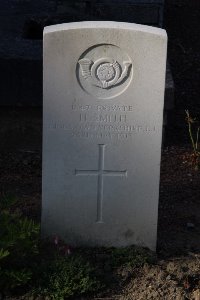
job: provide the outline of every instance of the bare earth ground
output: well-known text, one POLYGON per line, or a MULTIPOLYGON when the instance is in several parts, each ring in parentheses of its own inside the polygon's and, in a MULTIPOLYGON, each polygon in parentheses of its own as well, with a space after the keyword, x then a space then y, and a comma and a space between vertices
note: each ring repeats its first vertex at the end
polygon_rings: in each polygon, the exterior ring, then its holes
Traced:
MULTIPOLYGON (((175 83, 175 94, 176 106, 174 112, 169 115, 170 124, 167 131, 162 154, 158 233, 158 244, 157 248, 158 260, 156 264, 151 266, 146 265, 142 268, 133 271, 125 270, 123 275, 125 279, 118 291, 111 291, 94 299, 101 299, 140 300, 153 299, 172 300, 170 299, 184 300, 189 299, 200 300, 200 175, 200 171, 195 171, 193 166, 189 165, 186 157, 191 151, 184 110, 189 109, 190 113, 200 119, 200 6, 200 2, 196 0, 166 0, 165 27, 168 33, 169 39, 168 55, 175 83)), ((1 109, 0 116, 0 135, 1 139, 0 148, 0 194, 9 193, 16 196, 20 199, 22 213, 40 221, 41 193, 41 173, 42 113, 40 109, 10 109, 1 109)))

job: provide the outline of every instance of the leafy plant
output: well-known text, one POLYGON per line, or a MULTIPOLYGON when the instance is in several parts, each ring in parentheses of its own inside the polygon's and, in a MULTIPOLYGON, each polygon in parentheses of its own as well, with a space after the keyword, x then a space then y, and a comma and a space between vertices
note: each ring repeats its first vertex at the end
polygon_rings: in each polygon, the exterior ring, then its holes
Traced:
MULTIPOLYGON (((86 293, 93 292, 99 289, 102 285, 98 279, 95 273, 95 268, 86 260, 81 256, 77 254, 73 254, 72 256, 63 257, 58 254, 52 261, 48 262, 44 262, 42 269, 42 275, 37 285, 39 286, 33 292, 33 294, 41 296, 50 297, 50 299, 58 300, 62 300, 70 296, 86 293)), ((41 267, 40 270, 41 275, 41 267)))
POLYGON ((34 223, 34 221, 30 220, 25 217, 23 217, 18 213, 12 212, 12 204, 16 203, 16 200, 9 197, 2 197, 0 201, 0 289, 5 291, 9 290, 10 291, 16 287, 25 285, 31 279, 33 271, 32 261, 38 252, 39 230, 39 225, 34 223))
POLYGON ((196 124, 198 123, 196 119, 191 117, 189 112, 190 111, 186 110, 186 121, 188 125, 188 127, 189 135, 193 150, 192 157, 192 161, 194 165, 196 170, 198 170, 200 161, 200 157, 199 140, 199 133, 200 127, 198 126, 196 126, 196 132, 194 135, 193 131, 193 127, 196 122, 196 124))
POLYGON ((8 250, 0 249, 0 260, 6 257, 10 254, 8 250))

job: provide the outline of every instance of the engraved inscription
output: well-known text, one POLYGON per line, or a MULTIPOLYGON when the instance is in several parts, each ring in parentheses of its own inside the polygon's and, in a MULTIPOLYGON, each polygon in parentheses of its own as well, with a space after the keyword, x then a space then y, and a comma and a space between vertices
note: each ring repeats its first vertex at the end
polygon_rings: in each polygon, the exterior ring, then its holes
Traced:
POLYGON ((102 132, 98 133, 94 132, 74 131, 72 133, 72 137, 74 138, 78 138, 95 139, 118 139, 118 140, 131 138, 132 136, 132 134, 130 133, 109 133, 111 132, 106 133, 102 132))
POLYGON ((111 125, 109 124, 103 125, 88 123, 81 125, 77 125, 71 126, 70 124, 66 124, 57 122, 53 122, 47 127, 51 130, 59 129, 67 131, 79 130, 88 131, 94 131, 94 132, 98 131, 111 132, 126 132, 141 133, 145 133, 156 132, 156 127, 154 126, 150 126, 152 127, 145 125, 142 126, 138 125, 111 125))
POLYGON ((139 125, 129 125, 131 124, 124 125, 123 122, 121 126, 119 122, 116 122, 116 125, 112 124, 107 124, 97 123, 97 124, 85 122, 81 122, 81 125, 73 125, 56 122, 55 122, 48 126, 49 129, 53 130, 57 129, 64 130, 68 133, 69 133, 71 137, 75 138, 92 139, 98 139, 115 140, 113 139, 122 140, 133 138, 136 134, 145 134, 147 135, 155 133, 157 130, 155 126, 139 125))
POLYGON ((126 122, 127 118, 127 116, 125 115, 107 114, 104 115, 100 114, 95 114, 89 115, 85 113, 84 114, 80 114, 80 119, 78 119, 82 122, 94 122, 107 123, 120 122, 118 123, 125 122, 126 122))
POLYGON ((128 55, 120 48, 114 45, 108 44, 99 44, 89 48, 81 55, 77 61, 77 65, 76 70, 77 79, 82 89, 89 94, 94 96, 100 99, 110 99, 115 97, 119 95, 127 89, 132 79, 133 71, 132 61, 128 55))
POLYGON ((83 105, 74 103, 73 105, 72 103, 72 110, 75 111, 92 111, 90 110, 106 112, 106 111, 113 112, 111 111, 115 112, 116 110, 116 112, 120 111, 125 112, 132 112, 133 110, 133 106, 129 105, 83 105))
POLYGON ((51 130, 63 130, 73 138, 94 139, 117 140, 121 140, 121 141, 134 138, 135 135, 141 134, 150 135, 155 133, 159 130, 156 126, 145 124, 138 124, 134 121, 135 107, 131 105, 125 105, 120 103, 111 105, 105 104, 80 104, 82 102, 74 101, 71 106, 73 118, 76 122, 73 124, 60 121, 53 121, 47 126, 51 130))
POLYGON ((106 145, 104 144, 99 144, 99 152, 98 165, 98 169, 96 170, 79 170, 75 169, 75 175, 78 176, 97 176, 98 180, 97 189, 97 217, 96 222, 99 223, 103 223, 103 200, 104 182, 104 176, 113 176, 111 177, 117 176, 126 177, 127 175, 127 170, 120 171, 116 170, 105 170, 104 167, 105 153, 105 149, 106 145))

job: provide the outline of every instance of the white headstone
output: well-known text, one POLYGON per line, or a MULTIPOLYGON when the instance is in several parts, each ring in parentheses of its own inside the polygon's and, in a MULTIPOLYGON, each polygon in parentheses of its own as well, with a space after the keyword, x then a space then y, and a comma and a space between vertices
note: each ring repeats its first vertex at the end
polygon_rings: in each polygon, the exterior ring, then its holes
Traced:
POLYGON ((148 247, 155 250, 156 246, 161 144, 165 77, 167 39, 166 32, 161 29, 128 23, 106 22, 81 22, 46 27, 44 31, 44 111, 43 152, 43 179, 42 232, 43 236, 51 236, 57 234, 69 244, 75 246, 124 246, 135 244, 148 247))

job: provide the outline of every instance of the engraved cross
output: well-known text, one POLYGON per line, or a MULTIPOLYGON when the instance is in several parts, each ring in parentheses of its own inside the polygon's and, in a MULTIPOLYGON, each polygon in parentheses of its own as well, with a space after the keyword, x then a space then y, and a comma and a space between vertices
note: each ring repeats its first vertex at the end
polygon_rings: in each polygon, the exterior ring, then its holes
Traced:
POLYGON ((127 175, 127 170, 119 171, 110 170, 106 170, 104 169, 105 151, 105 146, 107 146, 103 144, 99 144, 99 151, 98 166, 98 170, 79 170, 75 169, 75 175, 80 176, 97 176, 98 180, 97 189, 97 221, 95 222, 102 223, 103 221, 102 213, 103 207, 103 199, 104 181, 104 176, 114 176, 112 177, 119 176, 126 177, 127 175))

